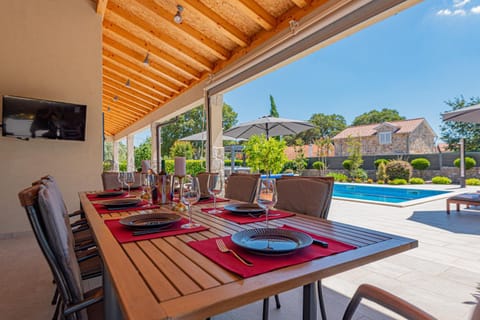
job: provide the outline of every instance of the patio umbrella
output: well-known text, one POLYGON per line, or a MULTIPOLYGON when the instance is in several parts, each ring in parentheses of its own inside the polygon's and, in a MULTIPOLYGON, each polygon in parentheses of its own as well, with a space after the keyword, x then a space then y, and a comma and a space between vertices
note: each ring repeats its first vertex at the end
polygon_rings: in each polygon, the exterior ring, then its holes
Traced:
MULTIPOLYGON (((180 139, 178 140, 187 141, 205 141, 206 139, 206 131, 202 131, 204 132, 197 133, 180 139)), ((232 141, 245 140, 243 139, 239 139, 231 136, 223 135, 223 140, 226 141, 232 141)))
POLYGON ((454 121, 461 122, 476 123, 480 123, 480 104, 479 104, 471 106, 450 112, 443 113, 442 116, 443 121, 454 121))
POLYGON ((264 116, 256 120, 243 123, 229 129, 224 132, 227 135, 235 137, 248 139, 251 135, 257 135, 266 134, 267 139, 272 136, 288 135, 295 134, 305 131, 314 127, 314 125, 306 121, 272 117, 268 116, 264 116))

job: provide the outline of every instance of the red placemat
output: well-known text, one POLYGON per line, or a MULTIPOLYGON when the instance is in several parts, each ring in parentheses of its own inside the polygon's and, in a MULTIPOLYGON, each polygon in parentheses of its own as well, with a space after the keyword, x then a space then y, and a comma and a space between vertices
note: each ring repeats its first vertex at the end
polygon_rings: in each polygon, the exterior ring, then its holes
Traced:
POLYGON ((170 228, 163 231, 157 233, 135 236, 131 235, 134 230, 127 228, 119 223, 119 219, 104 220, 105 223, 119 243, 124 243, 152 239, 163 237, 196 232, 208 230, 210 228, 203 226, 197 228, 189 229, 179 229, 183 224, 188 223, 188 219, 182 218, 181 220, 173 224, 172 224, 170 228), (176 229, 174 230, 169 230, 170 229, 176 229))
MULTIPOLYGON (((313 244, 311 246, 298 250, 291 254, 287 255, 263 255, 255 254, 234 244, 228 236, 222 238, 228 248, 234 249, 238 254, 253 263, 252 267, 246 266, 237 259, 230 253, 223 253, 218 250, 216 243, 216 238, 206 239, 208 240, 191 241, 187 244, 208 258, 226 269, 235 273, 245 278, 250 277, 285 267, 313 260, 319 258, 354 249, 357 247, 328 238, 305 232, 316 239, 328 242, 329 248, 324 248, 319 245, 313 244)), ((284 225, 282 228, 291 230, 304 231, 284 225)))
MULTIPOLYGON (((202 199, 197 202, 197 204, 202 204, 213 203, 214 201, 213 197, 209 197, 211 198, 202 199)), ((218 196, 216 200, 217 203, 222 202, 227 202, 231 200, 223 198, 218 198, 218 196)))
POLYGON ((111 210, 107 209, 103 204, 97 203, 93 204, 93 205, 99 214, 106 214, 118 212, 134 211, 141 210, 145 210, 159 208, 159 205, 149 205, 147 201, 143 200, 136 206, 131 207, 127 207, 116 210, 111 210))
MULTIPOLYGON (((117 196, 107 197, 98 197, 96 193, 86 194, 87 198, 92 201, 107 200, 115 199, 120 198, 133 197, 135 196, 131 195, 129 196, 127 192, 125 192, 122 194, 117 196)), ((105 190, 105 192, 112 191, 119 191, 117 190, 105 190)))
MULTIPOLYGON (((222 212, 215 215, 221 218, 234 222, 238 224, 245 224, 257 222, 264 222, 266 218, 264 214, 259 217, 257 217, 246 215, 240 215, 234 214, 227 210, 222 207, 217 206, 217 210, 218 209, 222 210, 222 212)), ((269 210, 269 220, 280 219, 290 217, 296 214, 277 210, 269 210)), ((208 211, 213 209, 213 206, 208 208, 202 208, 201 211, 207 213, 208 211)))

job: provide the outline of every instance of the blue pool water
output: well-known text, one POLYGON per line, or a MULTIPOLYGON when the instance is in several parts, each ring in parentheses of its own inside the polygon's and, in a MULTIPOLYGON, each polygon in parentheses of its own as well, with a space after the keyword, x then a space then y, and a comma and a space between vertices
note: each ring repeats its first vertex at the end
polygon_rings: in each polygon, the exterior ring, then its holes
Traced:
POLYGON ((351 199, 374 201, 388 203, 400 203, 408 201, 417 200, 448 193, 450 192, 448 191, 415 189, 394 187, 370 186, 334 183, 333 197, 351 199))

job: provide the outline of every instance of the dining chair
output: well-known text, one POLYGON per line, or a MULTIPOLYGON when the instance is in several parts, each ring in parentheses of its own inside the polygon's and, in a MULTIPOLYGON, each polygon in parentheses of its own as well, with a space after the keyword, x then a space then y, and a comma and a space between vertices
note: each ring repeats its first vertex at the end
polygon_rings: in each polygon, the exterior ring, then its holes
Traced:
POLYGON ((225 186, 225 197, 229 199, 252 203, 254 202, 255 198, 258 181, 260 174, 233 173, 228 177, 228 182, 225 186))
POLYGON ((57 313, 60 313, 62 319, 103 319, 103 307, 101 303, 103 299, 103 289, 99 287, 85 293, 82 286, 80 267, 76 257, 73 245, 73 238, 69 232, 63 213, 64 208, 62 202, 49 185, 37 184, 20 191, 19 196, 20 203, 24 207, 38 243, 44 255, 51 270, 60 295, 60 299, 52 319, 57 319, 57 313))
POLYGON ((218 175, 218 173, 205 172, 201 172, 197 174, 197 177, 199 184, 201 195, 200 197, 203 198, 208 198, 211 196, 209 192, 208 191, 208 177, 211 175, 218 175))
MULTIPOLYGON (((278 199, 275 208, 327 219, 333 193, 334 177, 307 177, 285 176, 277 180, 276 186, 278 199)), ((319 301, 320 311, 323 320, 326 320, 326 309, 323 294, 321 280, 317 280, 317 287, 319 301)), ((263 320, 268 319, 269 298, 264 298, 263 320)), ((279 308, 279 301, 278 295, 275 295, 277 308, 279 308)))
MULTIPOLYGON (((361 284, 350 301, 343 315, 343 320, 351 320, 362 299, 367 299, 388 309, 407 319, 424 320, 434 320, 436 318, 401 298, 375 286, 367 284, 361 284)), ((480 310, 478 303, 471 320, 477 320, 480 318, 480 310)))
POLYGON ((123 187, 119 181, 118 178, 118 172, 102 172, 101 176, 102 180, 103 189, 105 190, 109 190, 118 189, 123 187))

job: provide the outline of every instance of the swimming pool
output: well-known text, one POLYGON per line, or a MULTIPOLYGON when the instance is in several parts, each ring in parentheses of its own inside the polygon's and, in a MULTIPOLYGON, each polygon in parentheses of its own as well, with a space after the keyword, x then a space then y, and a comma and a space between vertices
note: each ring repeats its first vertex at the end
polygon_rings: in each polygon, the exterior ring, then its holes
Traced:
POLYGON ((380 204, 397 205, 404 206, 416 204, 437 199, 443 195, 450 193, 451 191, 418 189, 386 186, 373 186, 350 184, 334 183, 333 197, 338 199, 368 202, 374 202, 380 204))

